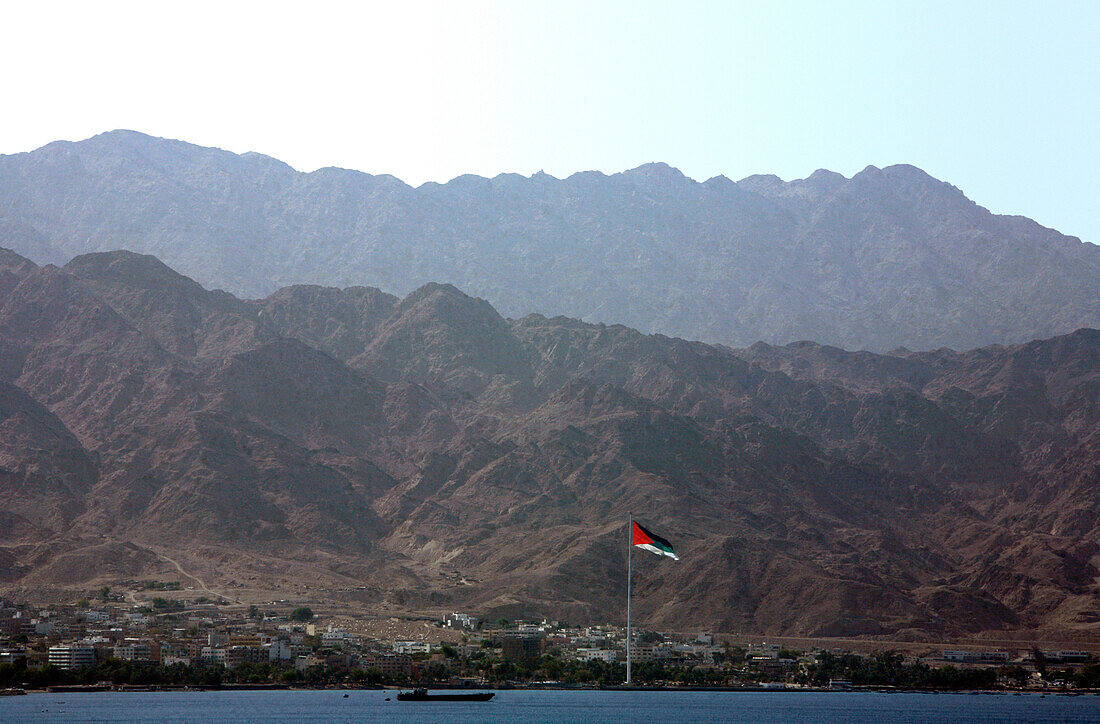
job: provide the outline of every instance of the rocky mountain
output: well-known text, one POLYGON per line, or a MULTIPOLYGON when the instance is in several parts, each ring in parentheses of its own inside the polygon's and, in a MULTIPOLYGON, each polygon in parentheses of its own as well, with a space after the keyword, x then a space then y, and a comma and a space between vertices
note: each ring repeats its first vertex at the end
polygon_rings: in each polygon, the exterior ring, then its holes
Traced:
POLYGON ((574 621, 615 620, 622 615, 626 517, 631 512, 675 542, 681 562, 642 557, 636 565, 637 619, 642 626, 815 635, 935 636, 979 633, 1093 636, 1097 631, 1100 467, 1100 332, 1088 329, 1016 346, 877 354, 808 343, 733 349, 559 317, 505 318, 486 302, 445 284, 427 284, 400 298, 369 288, 289 287, 256 301, 208 290, 151 257, 122 251, 78 256, 62 268, 36 265, 4 250, 0 262, 0 591, 42 596, 154 575, 185 576, 241 601, 327 599, 378 611, 469 609, 492 617, 548 614, 574 621))
POLYGON ((446 282, 485 299, 507 316, 556 314, 729 345, 780 344, 809 339, 846 348, 871 350, 957 348, 1018 343, 1100 325, 1100 249, 1020 217, 994 215, 972 202, 958 189, 910 166, 870 167, 848 179, 825 170, 789 183, 770 175, 696 182, 664 164, 651 164, 618 174, 580 173, 560 180, 545 174, 463 177, 413 188, 394 178, 334 168, 303 174, 266 155, 232 153, 118 130, 77 143, 57 142, 31 152, 0 157, 0 242, 38 262, 61 264, 82 253, 123 248, 155 255, 206 286, 256 298, 300 282, 334 286, 372 285, 404 295, 430 282, 446 282))

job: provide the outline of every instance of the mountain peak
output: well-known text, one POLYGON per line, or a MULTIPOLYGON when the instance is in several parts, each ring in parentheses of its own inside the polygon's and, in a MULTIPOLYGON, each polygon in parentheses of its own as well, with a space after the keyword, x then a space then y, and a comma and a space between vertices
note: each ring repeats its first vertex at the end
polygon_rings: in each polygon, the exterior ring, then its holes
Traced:
POLYGON ((477 303, 485 301, 469 296, 450 283, 428 282, 409 293, 400 303, 401 307, 413 306, 428 300, 436 300, 443 299, 454 300, 460 303, 477 303))
POLYGON ((895 182, 913 186, 918 186, 931 189, 936 189, 954 195, 964 196, 963 192, 952 184, 936 178, 918 167, 908 164, 895 164, 884 168, 882 172, 885 177, 895 182))
POLYGON ((663 162, 651 162, 623 172, 622 177, 637 181, 641 181, 652 184, 661 184, 665 185, 678 184, 685 182, 696 183, 685 175, 678 169, 663 162))
POLYGON ((125 250, 95 252, 78 256, 72 259, 64 268, 78 276, 121 282, 129 285, 147 287, 165 285, 202 291, 201 285, 175 271, 153 255, 137 253, 125 250))
POLYGON ((228 153, 219 149, 204 147, 181 140, 155 136, 137 131, 126 129, 116 129, 98 134, 74 145, 102 149, 120 149, 146 151, 155 149, 163 151, 182 152, 190 151, 199 153, 212 152, 219 152, 228 153))
POLYGON ((24 274, 32 271, 38 267, 30 260, 7 248, 0 247, 0 271, 6 271, 18 274, 24 274))
POLYGON ((841 174, 836 172, 824 169, 816 169, 810 176, 805 179, 804 183, 811 184, 821 188, 833 189, 845 183, 849 180, 841 174))
POLYGON ((184 143, 186 142, 176 140, 166 139, 130 129, 114 129, 93 135, 87 141, 99 144, 149 143, 154 142, 165 142, 184 143))
POLYGON ((782 189, 786 187, 786 183, 778 176, 774 174, 755 174, 742 178, 740 181, 736 182, 738 186, 745 190, 766 195, 782 189))
POLYGON ((399 303, 390 318, 382 324, 367 350, 358 363, 383 378, 390 379, 400 376, 415 382, 433 384, 446 380, 462 389, 464 394, 477 395, 483 391, 492 376, 505 373, 522 377, 529 375, 526 355, 504 319, 487 301, 464 294, 451 284, 429 283, 412 292, 399 303))

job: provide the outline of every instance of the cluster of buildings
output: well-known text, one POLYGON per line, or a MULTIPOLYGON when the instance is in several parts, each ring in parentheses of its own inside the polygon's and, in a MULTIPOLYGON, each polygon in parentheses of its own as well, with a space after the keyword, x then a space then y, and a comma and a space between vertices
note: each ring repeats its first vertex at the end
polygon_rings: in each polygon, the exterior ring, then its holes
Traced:
MULTIPOLYGON (((0 663, 24 662, 29 668, 50 665, 69 672, 110 660, 165 665, 238 667, 244 664, 271 663, 303 670, 319 665, 373 670, 390 679, 414 677, 417 667, 435 663, 450 665, 454 659, 488 654, 508 662, 529 663, 546 654, 579 661, 616 662, 626 660, 625 631, 618 627, 566 627, 552 621, 514 623, 492 627, 465 613, 451 613, 419 637, 381 640, 357 634, 336 623, 297 622, 283 615, 247 616, 212 605, 200 610, 159 615, 154 611, 130 609, 119 603, 81 606, 58 606, 36 609, 0 601, 0 663), (442 645, 449 639, 447 654, 442 645)), ((634 662, 656 661, 709 663, 723 650, 709 633, 690 639, 635 640, 632 652, 634 662)))
POLYGON ((1019 651, 991 650, 944 650, 940 655, 932 658, 929 662, 944 662, 956 664, 984 665, 1017 663, 1034 666, 1040 657, 1045 664, 1070 666, 1095 663, 1096 658, 1091 652, 1076 650, 1019 651))
POLYGON ((432 654, 432 647, 418 642, 380 642, 353 635, 339 626, 290 621, 286 616, 268 616, 258 619, 217 610, 215 606, 206 611, 163 616, 145 612, 136 612, 113 606, 89 607, 62 606, 37 609, 0 602, 0 663, 24 664, 30 667, 53 666, 68 672, 111 660, 164 665, 215 665, 233 669, 243 664, 276 663, 301 669, 317 665, 370 667, 395 678, 413 673, 413 653, 432 654))
MULTIPOLYGON (((395 619, 385 635, 369 635, 351 619, 306 622, 291 620, 289 615, 236 612, 221 606, 194 607, 186 612, 160 613, 115 602, 34 609, 0 600, 0 662, 39 668, 49 665, 70 672, 111 660, 152 664, 236 668, 246 664, 274 664, 281 668, 303 671, 318 666, 375 672, 393 682, 417 678, 426 666, 440 665, 469 678, 471 670, 460 663, 490 658, 495 661, 532 664, 545 655, 578 662, 622 663, 626 657, 626 637, 623 627, 605 626, 570 627, 551 621, 489 624, 465 613, 451 612, 433 625, 421 620, 412 628, 395 619)), ((630 649, 634 663, 656 662, 702 669, 730 666, 730 650, 709 633, 688 636, 636 632, 630 649)), ((1035 670, 1037 662, 1080 667, 1097 660, 1087 651, 1009 651, 945 650, 919 660, 930 664, 981 667, 1020 664, 1035 670)), ((820 652, 790 652, 776 644, 758 643, 737 647, 738 670, 766 681, 790 681, 813 665, 820 652)))
MULTIPOLYGON (((504 654, 508 659, 509 638, 529 637, 527 647, 537 640, 543 651, 554 650, 564 657, 583 662, 598 661, 609 663, 626 661, 626 641, 625 630, 619 627, 595 626, 580 628, 559 627, 552 625, 548 627, 544 625, 536 634, 505 631, 501 640, 504 654)), ((633 662, 662 662, 672 664, 690 664, 700 665, 713 663, 716 657, 724 653, 725 649, 717 643, 713 634, 706 633, 693 637, 636 633, 631 646, 631 658, 633 662)))

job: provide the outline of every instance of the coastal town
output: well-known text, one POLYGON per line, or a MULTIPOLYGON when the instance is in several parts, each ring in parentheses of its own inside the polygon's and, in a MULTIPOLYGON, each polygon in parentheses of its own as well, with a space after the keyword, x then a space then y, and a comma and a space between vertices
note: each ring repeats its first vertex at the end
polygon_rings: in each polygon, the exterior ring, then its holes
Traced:
MULTIPOLYGON (((382 616, 320 615, 307 606, 276 602, 268 606, 228 606, 209 601, 183 603, 169 596, 178 583, 147 581, 141 601, 102 589, 94 596, 62 605, 36 606, 0 599, 0 688, 9 693, 35 689, 89 689, 418 686, 463 687, 610 687, 622 685, 626 650, 625 628, 613 625, 579 626, 558 621, 482 620, 468 613, 449 612, 441 616, 382 616)), ((760 638, 719 636, 709 632, 675 633, 635 629, 631 648, 635 686, 785 689, 849 689, 893 687, 912 689, 999 689, 1083 690, 1100 686, 1100 665, 1091 651, 1038 648, 945 648, 900 652, 873 645, 800 647, 760 638)))

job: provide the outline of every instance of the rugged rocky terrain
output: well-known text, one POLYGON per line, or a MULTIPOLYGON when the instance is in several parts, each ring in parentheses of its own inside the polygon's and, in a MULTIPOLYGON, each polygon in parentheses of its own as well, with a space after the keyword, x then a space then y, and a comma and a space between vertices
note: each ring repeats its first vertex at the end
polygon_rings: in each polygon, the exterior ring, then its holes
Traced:
POLYGON ((331 168, 303 174, 266 155, 231 153, 119 130, 76 143, 58 142, 29 153, 0 157, 0 242, 40 263, 63 264, 78 254, 123 248, 152 254, 204 285, 251 297, 303 282, 338 286, 371 285, 404 295, 429 282, 448 282, 491 303, 504 315, 556 314, 735 346, 813 340, 852 349, 965 349, 993 343, 1018 343, 1100 325, 1100 247, 1061 235, 1026 218, 994 215, 969 200, 960 190, 911 166, 869 167, 849 179, 823 170, 787 184, 774 176, 694 181, 662 163, 615 174, 579 173, 562 180, 544 174, 462 178, 413 188, 394 178, 331 168))
POLYGON ((82 590, 113 581, 184 570, 198 583, 244 597, 257 580, 286 597, 325 597, 384 611, 460 607, 496 617, 550 613, 573 621, 614 619, 622 614, 626 515, 632 512, 676 543, 680 563, 644 556, 637 560, 638 621, 644 625, 814 635, 930 636, 1029 631, 1093 636, 1097 628, 1100 455, 1100 332, 1088 329, 1018 346, 876 354, 807 343, 733 349, 559 317, 504 318, 488 303, 448 285, 427 284, 400 298, 369 288, 288 287, 256 301, 206 289, 151 257, 122 251, 83 255, 62 267, 38 266, 6 250, 0 256, 0 582, 6 591, 82 590))

